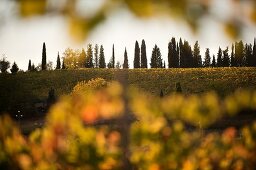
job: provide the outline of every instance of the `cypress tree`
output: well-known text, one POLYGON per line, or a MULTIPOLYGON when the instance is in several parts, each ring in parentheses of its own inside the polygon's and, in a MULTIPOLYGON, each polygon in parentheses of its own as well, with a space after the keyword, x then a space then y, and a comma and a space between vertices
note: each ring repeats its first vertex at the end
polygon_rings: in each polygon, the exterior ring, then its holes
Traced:
POLYGON ((185 67, 185 59, 184 53, 184 49, 183 45, 184 47, 182 39, 180 37, 179 45, 180 59, 180 67, 183 68, 185 67))
POLYGON ((253 66, 253 63, 252 65, 253 61, 253 52, 252 45, 250 44, 246 44, 245 47, 245 62, 246 66, 253 66))
POLYGON ((231 53, 230 57, 230 61, 231 67, 233 67, 237 66, 234 53, 234 44, 232 44, 231 53))
POLYGON ((115 56, 114 49, 114 45, 113 43, 112 52, 112 56, 108 64, 108 68, 115 68, 115 56))
POLYGON ((63 57, 62 65, 62 69, 66 69, 65 62, 64 63, 64 59, 63 57))
POLYGON ((223 52, 223 57, 222 66, 225 67, 229 67, 230 65, 230 60, 228 50, 228 46, 223 52))
POLYGON ((98 44, 96 44, 94 48, 94 56, 95 68, 99 68, 99 63, 98 50, 99 46, 98 48, 98 44))
POLYGON ((216 62, 215 55, 213 55, 212 64, 211 63, 212 67, 216 67, 216 62))
POLYGON ((57 62, 56 69, 60 69, 61 67, 61 65, 59 53, 58 51, 57 62))
POLYGON ((191 47, 188 42, 189 41, 184 41, 183 50, 183 58, 184 62, 183 66, 186 68, 193 67, 194 64, 192 51, 191 47))
POLYGON ((252 60, 252 64, 251 65, 255 67, 256 67, 256 37, 254 40, 253 51, 252 60))
POLYGON ((16 74, 17 73, 19 69, 17 64, 15 63, 17 62, 14 62, 11 69, 10 70, 12 74, 16 74))
POLYGON ((127 52, 125 47, 124 57, 124 61, 123 66, 124 69, 128 69, 129 67, 128 61, 128 57, 127 52))
POLYGON ((238 41, 240 42, 236 42, 235 45, 235 59, 237 66, 243 66, 244 62, 243 64, 244 56, 244 45, 242 41, 238 41))
POLYGON ((161 55, 160 49, 156 46, 158 45, 155 45, 152 51, 151 62, 151 68, 162 68, 163 66, 161 55))
POLYGON ((31 71, 31 60, 29 60, 28 69, 28 71, 31 71))
POLYGON ((85 66, 87 68, 93 68, 93 57, 92 44, 88 44, 87 48, 87 52, 85 66))
POLYGON ((104 51, 103 45, 101 45, 100 48, 99 61, 99 68, 106 68, 106 64, 105 60, 104 51))
POLYGON ((210 67, 211 63, 210 59, 211 59, 210 57, 210 53, 209 48, 206 48, 206 50, 204 60, 204 67, 210 67))
POLYGON ((200 47, 198 43, 198 42, 197 40, 194 46, 193 55, 193 59, 194 63, 193 61, 193 67, 201 67, 202 65, 202 59, 200 53, 200 47))
POLYGON ((147 68, 147 60, 146 49, 146 45, 144 39, 142 40, 141 49, 141 68, 147 68))
POLYGON ((44 41, 43 45, 42 54, 42 66, 41 64, 42 70, 46 70, 47 69, 46 62, 46 46, 44 41))
POLYGON ((140 48, 137 40, 135 43, 134 61, 134 68, 140 68, 140 48))
POLYGON ((112 68, 115 68, 115 54, 114 49, 114 45, 113 43, 112 52, 112 68))
POLYGON ((172 41, 168 43, 168 67, 171 68, 178 68, 179 66, 179 57, 178 50, 176 45, 176 41, 174 37, 170 40, 172 41))
POLYGON ((222 51, 220 47, 219 48, 217 55, 217 67, 222 67, 222 51))

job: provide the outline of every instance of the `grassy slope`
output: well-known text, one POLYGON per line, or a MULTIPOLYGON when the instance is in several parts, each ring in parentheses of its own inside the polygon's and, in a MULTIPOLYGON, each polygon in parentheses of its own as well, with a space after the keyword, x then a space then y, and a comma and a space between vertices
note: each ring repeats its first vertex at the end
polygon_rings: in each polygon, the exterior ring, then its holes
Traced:
MULTIPOLYGON (((238 88, 252 88, 256 89, 256 68, 204 68, 200 69, 137 69, 129 70, 129 83, 158 96, 162 88, 165 94, 169 93, 175 89, 175 83, 180 82, 184 93, 188 94, 193 93, 199 93, 211 90, 215 91, 221 95, 225 95, 233 91, 238 88)), ((14 75, 0 75, 0 111, 5 110, 10 110, 7 108, 21 107, 25 109, 31 107, 36 100, 44 100, 47 98, 49 89, 54 88, 58 96, 61 95, 70 93, 72 89, 78 81, 85 80, 89 80, 92 78, 101 77, 108 80, 115 79, 115 73, 120 70, 106 69, 84 69, 80 70, 66 70, 42 72, 25 73, 14 75)))

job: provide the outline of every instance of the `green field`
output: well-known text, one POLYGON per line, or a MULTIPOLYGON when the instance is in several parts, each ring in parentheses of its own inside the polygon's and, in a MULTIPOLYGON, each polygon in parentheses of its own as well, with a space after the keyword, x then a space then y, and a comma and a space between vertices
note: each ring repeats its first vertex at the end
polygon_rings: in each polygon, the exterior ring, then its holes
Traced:
MULTIPOLYGON (((159 95, 161 90, 163 90, 165 96, 175 90, 175 83, 180 82, 183 94, 200 93, 208 91, 216 91, 221 97, 233 92, 236 88, 245 88, 256 89, 256 68, 191 68, 187 69, 181 68, 175 69, 129 69, 129 84, 137 86, 137 87, 154 95, 159 95)), ((57 96, 59 96, 70 93, 75 85, 80 81, 100 77, 109 80, 116 79, 116 75, 122 70, 114 69, 81 69, 77 70, 60 70, 54 71, 32 72, 20 73, 16 75, 7 74, 9 75, 0 74, 0 112, 18 109, 25 111, 31 110, 33 107, 35 102, 42 100, 46 100, 50 88, 54 89, 57 96)))

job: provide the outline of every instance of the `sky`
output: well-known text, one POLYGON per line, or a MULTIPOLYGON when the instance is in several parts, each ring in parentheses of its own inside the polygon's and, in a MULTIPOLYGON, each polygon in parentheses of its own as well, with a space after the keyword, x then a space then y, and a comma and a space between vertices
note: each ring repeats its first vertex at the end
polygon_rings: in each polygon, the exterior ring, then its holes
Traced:
MULTIPOLYGON (((69 47, 75 49, 86 48, 88 43, 103 45, 105 52, 106 62, 108 62, 112 54, 112 45, 115 44, 115 53, 116 61, 120 61, 121 65, 123 62, 124 49, 127 48, 129 61, 129 65, 133 66, 134 50, 135 42, 137 39, 140 44, 143 38, 146 42, 148 62, 150 61, 152 50, 154 45, 157 44, 161 51, 163 59, 167 62, 168 44, 172 37, 180 38, 188 40, 192 46, 198 39, 201 49, 202 59, 206 48, 210 48, 211 55, 217 52, 219 46, 222 48, 226 48, 226 46, 230 46, 233 41, 226 36, 221 25, 217 22, 209 18, 205 18, 204 24, 200 27, 200 31, 195 35, 188 26, 182 21, 171 19, 167 17, 146 19, 139 19, 125 9, 122 10, 111 13, 107 20, 102 23, 92 31, 88 38, 83 42, 77 43, 69 34, 66 19, 60 16, 50 15, 22 19, 15 17, 11 17, 13 14, 3 13, 10 18, 0 25, 0 58, 4 55, 6 56, 8 61, 12 63, 15 61, 22 70, 27 70, 28 62, 30 58, 34 64, 38 65, 41 61, 43 41, 46 43, 47 56, 47 60, 53 62, 54 67, 56 64, 57 53, 59 52, 61 57, 65 49, 69 47)), ((245 28, 242 38, 244 42, 252 43, 255 36, 256 30, 255 26, 250 26, 250 25, 245 28)), ((225 2, 216 0, 219 2, 212 6, 221 12, 225 11, 225 16, 229 14, 229 9, 224 4, 225 2)))

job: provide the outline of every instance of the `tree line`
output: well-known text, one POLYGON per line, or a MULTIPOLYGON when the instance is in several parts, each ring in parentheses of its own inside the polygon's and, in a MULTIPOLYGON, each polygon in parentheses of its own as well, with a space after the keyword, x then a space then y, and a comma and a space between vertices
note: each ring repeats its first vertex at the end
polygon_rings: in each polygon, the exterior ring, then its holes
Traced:
MULTIPOLYGON (((243 41, 236 42, 232 44, 231 49, 227 46, 224 50, 219 47, 217 54, 210 55, 210 48, 206 48, 202 59, 199 42, 197 40, 192 48, 188 41, 180 39, 177 41, 173 36, 168 44, 168 55, 167 59, 168 65, 164 61, 159 47, 156 45, 153 47, 149 65, 150 65, 150 68, 187 68, 210 67, 256 67, 256 39, 254 39, 254 44, 243 43, 243 41)), ((128 58, 128 54, 125 47, 124 54, 123 65, 118 60, 116 63, 115 54, 115 48, 113 43, 112 50, 112 55, 108 63, 106 63, 103 45, 93 44, 88 44, 86 49, 82 48, 82 50, 74 50, 68 47, 64 52, 62 58, 62 62, 58 51, 55 69, 67 69, 90 68, 123 68, 125 69, 130 68, 128 58)), ((134 53, 133 68, 148 68, 148 63, 145 40, 142 40, 141 47, 137 41, 135 42, 134 53)), ((46 62, 46 46, 43 42, 42 57, 41 65, 36 67, 29 59, 28 67, 28 71, 35 71, 53 69, 52 62, 46 62)), ((0 61, 0 69, 2 73, 6 73, 8 68, 11 66, 4 56, 0 61)), ((14 62, 11 69, 11 73, 16 73, 19 69, 16 63, 14 62)))

